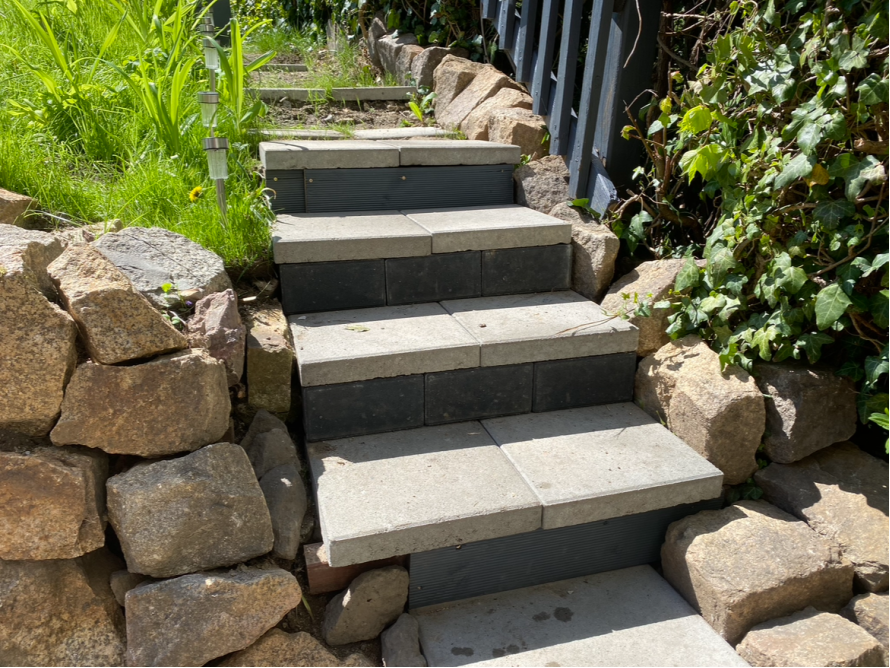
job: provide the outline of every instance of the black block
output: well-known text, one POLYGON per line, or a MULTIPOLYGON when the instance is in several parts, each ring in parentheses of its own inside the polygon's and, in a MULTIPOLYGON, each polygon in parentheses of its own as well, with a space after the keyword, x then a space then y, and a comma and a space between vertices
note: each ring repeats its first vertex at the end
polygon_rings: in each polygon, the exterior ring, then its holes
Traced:
POLYGON ((484 251, 482 255, 482 295, 487 296, 565 290, 571 288, 572 247, 568 244, 484 251))
POLYGON ((424 380, 422 374, 399 377, 303 388, 304 427, 307 441, 316 441, 392 431, 423 426, 424 380))
POLYGON ((532 402, 533 364, 522 364, 461 370, 426 374, 426 391, 425 420, 427 425, 432 425, 530 412, 532 402))
POLYGON ((451 299, 477 297, 481 296, 481 253, 476 251, 458 253, 436 254, 423 257, 386 259, 386 288, 387 304, 394 305, 430 302, 451 299))
POLYGON ((549 411, 602 404, 632 401, 636 366, 636 354, 632 352, 534 363, 535 371, 533 412, 549 411))
POLYGON ((333 262, 286 264, 279 265, 283 310, 286 315, 302 313, 382 306, 386 303, 385 271, 383 259, 333 262))

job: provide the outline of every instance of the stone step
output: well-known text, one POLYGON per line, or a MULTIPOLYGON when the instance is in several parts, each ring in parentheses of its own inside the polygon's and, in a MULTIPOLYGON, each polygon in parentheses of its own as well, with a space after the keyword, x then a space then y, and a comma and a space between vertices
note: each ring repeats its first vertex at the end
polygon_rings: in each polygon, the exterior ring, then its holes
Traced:
POLYGON ((421 645, 429 666, 744 666, 748 665, 649 565, 629 568, 445 604, 412 610, 419 623, 421 645))
POLYGON ((322 533, 330 565, 335 567, 551 529, 578 525, 716 498, 721 493, 722 473, 632 403, 624 403, 547 413, 444 425, 308 444, 308 450, 322 533))

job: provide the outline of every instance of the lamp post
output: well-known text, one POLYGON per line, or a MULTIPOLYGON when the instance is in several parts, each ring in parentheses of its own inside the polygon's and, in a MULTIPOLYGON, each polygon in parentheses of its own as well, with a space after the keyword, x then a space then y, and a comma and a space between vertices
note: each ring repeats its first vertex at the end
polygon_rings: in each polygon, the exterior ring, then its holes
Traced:
POLYGON ((213 39, 215 27, 211 16, 204 16, 197 30, 201 33, 205 65, 209 73, 210 91, 198 93, 203 126, 209 129, 210 136, 203 140, 203 145, 207 158, 210 177, 215 183, 218 204, 221 214, 222 223, 225 227, 227 220, 227 208, 225 186, 225 181, 228 176, 227 159, 228 139, 214 136, 220 98, 216 88, 216 71, 219 66, 219 54, 213 39))

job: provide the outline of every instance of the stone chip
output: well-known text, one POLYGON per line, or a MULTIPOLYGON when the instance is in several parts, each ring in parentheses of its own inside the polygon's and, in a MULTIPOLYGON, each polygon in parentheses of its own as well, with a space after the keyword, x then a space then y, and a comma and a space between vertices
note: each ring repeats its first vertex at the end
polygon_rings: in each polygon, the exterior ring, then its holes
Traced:
POLYGON ((331 645, 341 645, 375 638, 401 615, 407 600, 409 576, 407 570, 400 566, 391 566, 373 570, 359 575, 347 588, 328 603, 325 612, 322 632, 326 642, 331 645))

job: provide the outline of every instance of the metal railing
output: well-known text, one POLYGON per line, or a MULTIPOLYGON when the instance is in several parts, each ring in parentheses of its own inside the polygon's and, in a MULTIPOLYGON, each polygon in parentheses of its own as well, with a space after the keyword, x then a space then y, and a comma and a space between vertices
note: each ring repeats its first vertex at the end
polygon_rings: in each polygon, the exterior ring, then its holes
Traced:
POLYGON ((482 17, 495 21, 499 38, 498 45, 513 62, 516 80, 527 85, 533 98, 533 112, 546 118, 550 134, 550 154, 566 156, 570 172, 570 197, 589 199, 589 207, 600 213, 607 211, 617 200, 616 183, 620 188, 630 183, 632 170, 642 161, 642 149, 622 139, 621 130, 629 122, 625 110, 649 85, 653 71, 662 0, 593 0, 577 109, 574 108, 577 69, 582 46, 581 37, 584 0, 523 0, 519 9, 516 0, 482 0, 482 17))

